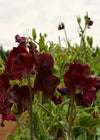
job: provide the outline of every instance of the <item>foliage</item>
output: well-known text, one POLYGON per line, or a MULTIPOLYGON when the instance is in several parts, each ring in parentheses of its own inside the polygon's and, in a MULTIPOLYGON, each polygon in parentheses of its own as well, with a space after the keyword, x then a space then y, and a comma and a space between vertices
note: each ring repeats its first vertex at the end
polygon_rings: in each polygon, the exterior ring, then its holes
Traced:
POLYGON ((100 139, 100 101, 100 66, 99 57, 100 53, 100 49, 97 45, 94 49, 93 44, 93 38, 86 35, 86 30, 90 29, 93 24, 93 22, 88 15, 88 12, 84 18, 84 27, 82 27, 81 18, 77 16, 78 30, 79 32, 80 44, 75 44, 72 46, 69 41, 68 41, 64 23, 61 22, 58 27, 58 30, 64 30, 66 41, 66 47, 63 47, 59 44, 54 44, 54 42, 45 42, 46 34, 40 34, 38 42, 37 37, 35 29, 32 30, 32 37, 21 37, 18 35, 15 36, 16 42, 18 42, 18 46, 13 48, 10 52, 10 57, 6 60, 5 65, 1 57, 0 60, 1 64, 0 79, 0 103, 1 107, 0 110, 0 114, 2 114, 2 119, 1 126, 4 126, 4 120, 10 120, 15 121, 15 116, 18 124, 17 135, 10 134, 7 136, 7 140, 22 140, 61 140, 59 139, 66 140, 64 139, 73 140, 95 140, 100 139), (26 112, 27 114, 25 122, 21 122, 19 118, 23 112, 26 112))

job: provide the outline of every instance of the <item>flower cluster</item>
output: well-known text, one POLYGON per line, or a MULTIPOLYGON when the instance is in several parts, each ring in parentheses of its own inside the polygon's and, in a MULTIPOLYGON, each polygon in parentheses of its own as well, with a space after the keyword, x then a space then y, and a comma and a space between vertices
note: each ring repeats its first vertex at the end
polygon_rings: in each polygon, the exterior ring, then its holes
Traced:
POLYGON ((2 121, 1 125, 4 126, 3 121, 6 120, 14 120, 16 119, 15 116, 10 114, 11 108, 15 102, 17 106, 17 110, 13 113, 15 114, 19 114, 26 110, 28 108, 30 101, 30 92, 32 92, 32 101, 34 98, 34 94, 39 94, 39 91, 42 91, 44 97, 47 98, 51 99, 54 97, 54 93, 56 89, 57 86, 60 82, 59 78, 52 74, 52 69, 54 65, 54 61, 52 56, 49 54, 43 52, 41 53, 37 50, 36 45, 31 41, 25 41, 27 40, 23 37, 18 36, 20 35, 16 35, 15 38, 16 42, 18 42, 18 46, 13 48, 10 52, 10 56, 8 60, 5 63, 5 70, 3 74, 1 75, 0 76, 0 114, 2 114, 2 121), (19 80, 20 82, 24 79, 22 78, 26 78, 28 82, 28 84, 26 85, 20 86, 17 84, 11 85, 10 82, 12 80, 19 80), (33 76, 35 77, 34 84, 33 83, 29 84, 30 77, 31 77, 33 76), (28 46, 29 50, 25 48, 28 46))
POLYGON ((63 77, 64 77, 64 81, 66 86, 66 88, 59 88, 58 91, 63 95, 74 95, 75 97, 75 98, 77 105, 82 105, 87 107, 91 105, 93 101, 97 100, 96 99, 96 95, 97 91, 95 87, 96 85, 97 78, 96 77, 94 78, 90 77, 90 69, 88 65, 87 64, 83 64, 76 63, 69 65, 69 70, 67 71, 66 72, 63 77))
MULTIPOLYGON (((75 100, 77 104, 78 105, 82 105, 88 107, 92 104, 92 102, 96 100, 96 94, 98 89, 99 91, 100 87, 100 79, 97 77, 93 77, 95 78, 90 77, 90 69, 88 65, 86 64, 79 64, 77 60, 74 61, 74 64, 71 64, 68 69, 63 76, 64 78, 64 82, 66 86, 65 88, 58 88, 59 95, 55 95, 55 92, 60 82, 59 78, 52 73, 52 70, 54 66, 54 60, 51 54, 46 53, 44 52, 40 53, 37 49, 37 46, 32 41, 18 35, 15 36, 15 41, 18 42, 18 46, 13 48, 10 52, 10 56, 8 60, 6 60, 5 64, 5 68, 4 72, 0 75, 0 113, 2 117, 1 127, 2 126, 4 126, 3 120, 16 120, 15 114, 20 114, 23 112, 27 109, 29 109, 30 103, 30 102, 34 100, 34 94, 40 95, 39 94, 40 90, 41 91, 44 97, 53 101, 55 105, 59 105, 63 102, 62 95, 71 95, 75 96, 75 100), (10 83, 14 83, 10 81, 19 80, 19 83, 21 83, 23 79, 27 79, 27 81, 25 85, 17 84, 16 81, 14 85, 10 83), (14 104, 16 104, 17 108, 14 112, 13 110, 14 115, 12 114, 11 113, 11 109, 14 104), (34 82, 30 82, 30 81, 31 76, 33 78, 34 82), (29 95, 31 94, 32 96, 29 95)), ((62 24, 61 28, 64 28, 64 25, 62 24)))

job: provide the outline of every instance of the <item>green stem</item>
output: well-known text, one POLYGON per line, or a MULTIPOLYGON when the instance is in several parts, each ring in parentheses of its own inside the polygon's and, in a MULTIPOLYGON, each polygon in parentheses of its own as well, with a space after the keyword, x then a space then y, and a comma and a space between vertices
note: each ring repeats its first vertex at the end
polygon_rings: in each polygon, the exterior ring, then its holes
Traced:
POLYGON ((70 99, 70 103, 69 103, 66 116, 66 117, 68 121, 68 118, 70 110, 71 105, 71 101, 70 99))
POLYGON ((43 124, 40 118, 40 116, 38 112, 37 111, 36 115, 39 125, 41 132, 45 139, 46 135, 46 132, 43 124))
POLYGON ((28 127, 29 125, 21 121, 18 121, 19 124, 23 124, 23 125, 28 127))
POLYGON ((54 123, 56 121, 60 111, 65 104, 70 102, 71 101, 67 100, 63 102, 60 107, 58 112, 57 113, 55 117, 52 118, 54 118, 52 123, 49 127, 46 132, 46 134, 51 130, 54 123))
MULTIPOLYGON (((70 116, 69 125, 68 136, 68 140, 70 140, 70 138, 72 130, 72 123, 73 115, 74 103, 74 96, 72 94, 71 99, 71 109, 70 116)), ((73 136, 72 135, 72 140, 73 140, 73 136)))
POLYGON ((69 48, 69 46, 67 34, 65 27, 64 29, 65 37, 68 48, 69 48))
POLYGON ((33 133, 33 123, 32 110, 32 91, 31 87, 30 76, 27 77, 28 81, 29 88, 30 98, 30 106, 29 110, 30 118, 30 140, 34 140, 33 133))
POLYGON ((49 98, 49 109, 50 113, 49 117, 50 121, 50 127, 51 125, 51 119, 52 113, 51 115, 52 111, 51 100, 49 98))
POLYGON ((24 125, 21 121, 18 121, 18 124, 23 128, 29 133, 31 133, 29 131, 24 125))
MULTIPOLYGON (((68 133, 68 131, 66 127, 62 124, 61 123, 56 117, 56 120, 58 123, 59 124, 64 128, 67 133, 68 133)), ((50 112, 46 109, 48 108, 46 108, 42 105, 38 103, 36 104, 39 105, 42 109, 50 114, 50 112)), ((55 117, 51 112, 51 116, 54 118, 55 117)), ((47 133, 47 132, 46 131, 46 133, 47 133)))
POLYGON ((42 104, 42 92, 40 92, 39 95, 39 103, 42 104))

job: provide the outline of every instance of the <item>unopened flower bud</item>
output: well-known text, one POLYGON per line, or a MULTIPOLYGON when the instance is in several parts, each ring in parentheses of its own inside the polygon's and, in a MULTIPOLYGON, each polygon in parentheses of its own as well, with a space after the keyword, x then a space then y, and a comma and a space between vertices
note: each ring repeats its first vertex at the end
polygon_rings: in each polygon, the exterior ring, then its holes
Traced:
POLYGON ((98 118, 98 112, 96 111, 94 111, 92 116, 94 117, 92 118, 98 118))
POLYGON ((65 28, 65 27, 64 23, 61 22, 58 27, 58 30, 61 30, 65 28))
POLYGON ((93 21, 91 19, 89 22, 88 20, 88 25, 91 26, 93 25, 93 21))
POLYGON ((92 26, 93 25, 93 21, 88 17, 88 18, 87 22, 88 26, 92 26))

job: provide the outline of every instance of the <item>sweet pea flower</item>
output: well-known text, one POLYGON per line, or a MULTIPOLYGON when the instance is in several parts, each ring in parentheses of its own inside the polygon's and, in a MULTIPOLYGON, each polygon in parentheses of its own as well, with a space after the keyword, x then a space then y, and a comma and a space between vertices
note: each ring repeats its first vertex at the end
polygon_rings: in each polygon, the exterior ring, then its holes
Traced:
POLYGON ((92 78, 91 76, 90 78, 90 69, 88 65, 86 64, 81 64, 75 63, 70 65, 68 70, 65 73, 63 77, 64 77, 64 81, 66 86, 66 88, 58 88, 58 91, 63 95, 74 95, 75 97, 75 98, 77 105, 82 105, 87 107, 91 105, 93 101, 95 101, 97 96, 96 95, 97 91, 95 87, 97 79, 96 77, 92 78))

